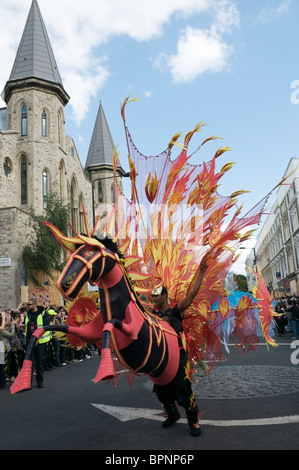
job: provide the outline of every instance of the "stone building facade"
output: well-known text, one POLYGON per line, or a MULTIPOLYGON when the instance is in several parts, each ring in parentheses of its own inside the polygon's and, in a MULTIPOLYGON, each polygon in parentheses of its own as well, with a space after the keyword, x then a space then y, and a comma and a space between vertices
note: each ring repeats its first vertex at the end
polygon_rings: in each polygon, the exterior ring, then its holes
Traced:
POLYGON ((292 158, 289 163, 284 176, 291 175, 287 180, 285 184, 279 187, 277 191, 276 199, 270 214, 263 225, 259 235, 255 249, 257 258, 257 264, 261 272, 268 289, 274 297, 286 296, 294 294, 299 295, 299 158, 292 158))
MULTIPOLYGON (((37 1, 33 0, 28 16, 12 70, 1 96, 7 107, 0 110, 0 305, 3 309, 16 307, 28 290, 28 281, 25 277, 22 267, 22 251, 29 239, 31 229, 27 225, 30 209, 39 216, 44 213, 50 193, 54 191, 59 197, 62 205, 68 205, 70 222, 77 231, 85 232, 83 222, 83 204, 87 213, 88 222, 91 227, 94 218, 93 213, 99 201, 99 183, 102 177, 107 182, 113 171, 112 162, 113 142, 101 103, 95 126, 94 133, 85 167, 83 167, 72 138, 66 135, 64 112, 70 98, 64 88, 37 1)), ((103 184, 101 198, 111 203, 111 190, 106 191, 107 184, 103 184)), ((62 300, 57 292, 57 298, 51 300, 58 305, 62 300)), ((46 282, 42 293, 48 294, 50 288, 46 282)), ((124 175, 123 169, 119 168, 119 176, 124 175)))

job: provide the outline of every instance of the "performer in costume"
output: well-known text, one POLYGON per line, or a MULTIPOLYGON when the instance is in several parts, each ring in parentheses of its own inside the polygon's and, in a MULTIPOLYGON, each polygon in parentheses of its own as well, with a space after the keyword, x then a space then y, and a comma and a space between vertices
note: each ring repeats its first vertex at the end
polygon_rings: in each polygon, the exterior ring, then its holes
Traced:
POLYGON ((185 348, 185 342, 183 338, 184 333, 182 323, 185 311, 192 303, 200 289, 207 266, 206 262, 201 262, 200 269, 198 277, 192 289, 187 294, 185 298, 174 305, 170 304, 166 287, 161 286, 153 290, 151 294, 155 305, 155 313, 164 321, 168 322, 173 328, 179 336, 180 358, 178 371, 174 379, 165 386, 155 385, 154 389, 160 402, 162 403, 168 415, 167 419, 163 422, 162 427, 167 428, 171 426, 180 419, 180 415, 176 403, 185 408, 189 427, 192 436, 199 436, 201 433, 198 414, 198 409, 186 369, 188 360, 188 354, 185 348))

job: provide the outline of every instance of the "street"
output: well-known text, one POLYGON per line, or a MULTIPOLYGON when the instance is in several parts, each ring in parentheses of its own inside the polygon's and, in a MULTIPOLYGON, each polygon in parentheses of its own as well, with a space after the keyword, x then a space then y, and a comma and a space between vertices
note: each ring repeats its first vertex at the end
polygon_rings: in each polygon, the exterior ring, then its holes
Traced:
MULTIPOLYGON (((131 387, 127 382, 125 373, 121 373, 115 389, 111 381, 94 384, 94 380, 101 357, 95 356, 82 362, 58 368, 45 373, 45 389, 37 389, 35 382, 31 390, 11 395, 9 389, 0 389, 1 416, 0 437, 0 450, 102 450, 104 458, 113 459, 106 464, 124 463, 115 459, 124 455, 138 455, 138 451, 149 451, 153 457, 157 451, 167 451, 171 454, 193 455, 195 465, 199 450, 285 450, 298 449, 299 421, 299 360, 299 341, 292 340, 290 333, 281 338, 277 336, 278 348, 268 348, 262 341, 257 350, 243 353, 231 346, 224 362, 217 362, 209 377, 203 377, 201 369, 196 375, 196 382, 193 387, 201 413, 202 436, 194 438, 188 432, 184 410, 180 409, 181 419, 170 429, 162 429, 161 424, 164 419, 161 406, 152 390, 152 383, 145 377, 136 377, 131 387)), ((132 466, 136 466, 133 461, 127 461, 132 466)))

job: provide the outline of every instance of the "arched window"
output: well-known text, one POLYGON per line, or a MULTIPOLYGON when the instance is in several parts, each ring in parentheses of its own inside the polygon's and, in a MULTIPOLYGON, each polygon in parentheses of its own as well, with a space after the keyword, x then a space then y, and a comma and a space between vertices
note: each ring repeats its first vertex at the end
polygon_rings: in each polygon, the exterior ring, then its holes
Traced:
POLYGON ((111 203, 114 203, 114 187, 112 183, 111 188, 111 203))
POLYGON ((57 117, 58 121, 58 141, 60 145, 61 142, 61 117, 59 112, 57 117))
POLYGON ((63 133, 64 127, 63 129, 64 120, 64 116, 62 111, 61 108, 58 112, 58 117, 57 115, 58 123, 58 143, 61 144, 63 143, 63 133))
POLYGON ((4 172, 6 177, 7 177, 11 174, 12 170, 12 164, 9 158, 5 158, 3 165, 4 172))
POLYGON ((103 202, 103 193, 102 184, 99 180, 98 185, 98 201, 99 203, 103 202))
POLYGON ((43 110, 41 117, 41 124, 42 136, 47 136, 47 116, 45 110, 43 110))
POLYGON ((71 219, 71 223, 75 230, 78 230, 79 221, 78 216, 78 195, 77 184, 74 178, 72 180, 70 191, 70 199, 71 219))
POLYGON ((70 210, 71 222, 74 227, 74 198, 73 183, 70 188, 70 210))
POLYGON ((65 183, 65 165, 63 159, 60 164, 59 170, 60 174, 60 199, 63 204, 64 204, 64 200, 66 192, 65 183))
POLYGON ((85 233, 86 230, 85 229, 84 217, 83 208, 83 199, 82 195, 80 195, 79 202, 79 231, 81 234, 85 233))
POLYGON ((23 205, 27 204, 27 159, 24 155, 21 160, 21 204, 23 205))
POLYGON ((48 196, 48 175, 46 171, 43 172, 42 180, 42 184, 43 202, 43 209, 45 209, 47 208, 48 196))
POLYGON ((21 111, 21 136, 27 136, 27 108, 24 104, 21 111))

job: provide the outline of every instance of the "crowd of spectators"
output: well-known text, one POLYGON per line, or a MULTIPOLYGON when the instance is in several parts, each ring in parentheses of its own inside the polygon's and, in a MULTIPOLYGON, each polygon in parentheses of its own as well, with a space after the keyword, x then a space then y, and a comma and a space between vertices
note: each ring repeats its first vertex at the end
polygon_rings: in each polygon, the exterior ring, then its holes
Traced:
MULTIPOLYGON (((25 319, 27 312, 26 304, 22 303, 16 308, 3 311, 0 306, 0 388, 5 388, 10 386, 17 376, 22 367, 25 356, 26 347, 25 330, 25 319)), ((71 345, 64 334, 59 332, 52 332, 50 341, 47 343, 44 356, 44 371, 50 371, 58 367, 66 366, 71 363, 77 363, 89 358, 93 355, 100 354, 95 345, 87 345, 81 348, 78 348, 71 345)), ((61 324, 65 322, 67 317, 67 312, 63 306, 55 307, 47 302, 44 306, 44 313, 49 316, 49 324, 61 324)), ((35 375, 34 366, 33 368, 33 375, 35 375)))
MULTIPOLYGON (((16 378, 22 366, 25 356, 26 347, 25 336, 25 319, 27 312, 26 304, 22 303, 16 308, 3 311, 0 306, 0 388, 8 387, 16 378)), ((93 355, 100 354, 95 345, 87 345, 82 348, 75 347, 70 344, 64 334, 57 332, 52 332, 50 341, 47 344, 44 360, 44 371, 50 371, 57 367, 61 367, 66 366, 71 363, 81 362, 85 359, 89 359, 93 355)), ((293 296, 276 298, 273 301, 273 309, 277 315, 274 319, 277 329, 278 336, 290 335, 290 339, 299 339, 299 295, 291 295, 293 296)), ((52 305, 47 301, 44 305, 44 309, 49 318, 49 324, 61 324, 65 322, 67 317, 67 312, 63 306, 56 307, 52 305)))
POLYGON ((299 295, 291 295, 291 296, 275 298, 273 302, 273 306, 276 314, 278 314, 274 318, 279 336, 283 336, 288 333, 291 334, 291 339, 299 339, 299 295))

